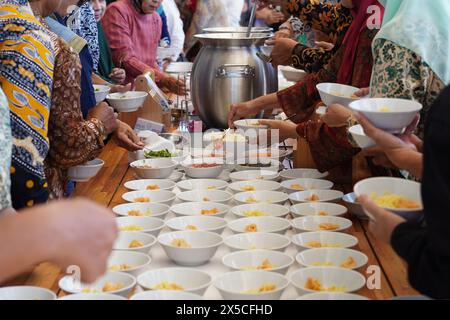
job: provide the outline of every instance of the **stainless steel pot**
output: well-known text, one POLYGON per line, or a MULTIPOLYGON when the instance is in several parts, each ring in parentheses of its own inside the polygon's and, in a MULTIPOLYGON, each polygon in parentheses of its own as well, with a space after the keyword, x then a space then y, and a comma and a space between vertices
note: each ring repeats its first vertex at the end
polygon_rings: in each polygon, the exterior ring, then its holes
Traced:
POLYGON ((228 128, 227 121, 230 105, 251 100, 257 97, 277 91, 277 72, 271 65, 256 57, 259 49, 271 35, 266 33, 253 33, 249 38, 241 33, 210 33, 195 36, 203 45, 194 63, 191 78, 191 91, 193 103, 203 121, 211 128, 228 128))
MULTIPOLYGON (((213 27, 209 28, 204 28, 203 31, 205 33, 247 33, 247 27, 213 27)), ((273 28, 267 27, 253 27, 252 29, 252 33, 265 33, 272 34, 273 30, 273 28)))

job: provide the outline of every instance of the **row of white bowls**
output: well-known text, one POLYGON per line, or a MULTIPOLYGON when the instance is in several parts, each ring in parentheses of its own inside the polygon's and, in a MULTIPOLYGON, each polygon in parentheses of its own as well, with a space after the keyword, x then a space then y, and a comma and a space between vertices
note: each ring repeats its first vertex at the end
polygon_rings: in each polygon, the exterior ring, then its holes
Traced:
MULTIPOLYGON (((89 294, 81 294, 82 290, 86 288, 100 290, 106 282, 115 283, 121 283, 124 287, 106 294, 111 299, 110 295, 117 295, 127 299, 137 284, 142 288, 151 292, 163 292, 158 290, 154 291, 156 286, 164 282, 179 284, 188 295, 182 295, 187 300, 200 299, 211 285, 217 289, 225 300, 278 300, 287 287, 292 284, 300 296, 310 293, 318 293, 306 287, 306 282, 310 277, 319 280, 324 287, 336 286, 342 288, 342 292, 347 293, 355 292, 364 287, 366 281, 363 275, 356 271, 347 269, 330 267, 308 267, 299 269, 291 274, 289 278, 279 273, 259 270, 255 271, 233 271, 221 275, 213 281, 212 277, 206 272, 190 268, 179 268, 175 267, 147 271, 141 274, 137 278, 132 275, 122 272, 108 272, 94 283, 88 285, 74 281, 73 277, 67 276, 60 280, 59 285, 65 292, 80 295, 76 296, 69 296, 65 299, 74 299, 82 297, 95 299, 94 295, 106 295, 101 293, 89 294), (270 283, 277 287, 273 290, 268 292, 256 293, 249 292, 270 283)), ((165 290, 166 294, 146 293, 139 293, 131 298, 136 300, 153 298, 157 296, 171 299, 174 295, 165 290)))

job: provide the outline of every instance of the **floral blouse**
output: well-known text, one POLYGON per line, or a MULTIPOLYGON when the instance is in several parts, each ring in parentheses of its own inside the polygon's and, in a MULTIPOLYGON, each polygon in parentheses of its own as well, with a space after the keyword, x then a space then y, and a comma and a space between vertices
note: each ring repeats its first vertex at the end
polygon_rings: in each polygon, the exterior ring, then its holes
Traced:
POLYGON ((10 192, 10 168, 11 158, 12 142, 10 122, 9 108, 7 99, 2 90, 0 88, 0 211, 1 211, 12 206, 10 192))
POLYGON ((49 154, 45 162, 46 166, 46 174, 49 186, 50 199, 62 198, 67 185, 67 169, 72 166, 80 165, 96 157, 104 146, 103 140, 105 133, 105 128, 102 122, 96 119, 84 120, 81 110, 80 103, 81 88, 80 84, 81 74, 81 64, 77 53, 63 40, 51 31, 47 29, 55 49, 55 71, 52 96, 52 106, 49 123, 49 133, 50 147, 49 154))
POLYGON ((303 24, 302 28, 305 32, 314 29, 325 33, 333 41, 335 45, 334 49, 330 51, 319 48, 310 48, 299 43, 294 49, 292 55, 292 62, 294 67, 298 69, 303 69, 308 72, 317 72, 329 61, 339 48, 353 19, 351 11, 340 4, 335 4, 328 2, 320 2, 316 0, 288 0, 285 5, 286 11, 293 16, 299 18, 303 24))
POLYGON ((382 97, 410 99, 420 102, 423 106, 421 113, 421 119, 416 134, 423 139, 424 130, 424 126, 428 112, 431 106, 445 87, 445 84, 440 80, 429 66, 415 53, 388 40, 382 39, 377 39, 374 43, 375 58, 371 86, 371 95, 374 97, 382 97))

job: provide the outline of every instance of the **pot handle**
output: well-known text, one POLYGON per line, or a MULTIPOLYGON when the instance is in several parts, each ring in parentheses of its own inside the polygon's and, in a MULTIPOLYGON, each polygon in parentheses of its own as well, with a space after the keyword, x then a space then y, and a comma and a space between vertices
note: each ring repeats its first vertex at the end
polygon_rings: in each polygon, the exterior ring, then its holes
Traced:
POLYGON ((219 78, 253 78, 255 75, 255 67, 245 64, 224 64, 217 68, 216 73, 216 77, 219 78))

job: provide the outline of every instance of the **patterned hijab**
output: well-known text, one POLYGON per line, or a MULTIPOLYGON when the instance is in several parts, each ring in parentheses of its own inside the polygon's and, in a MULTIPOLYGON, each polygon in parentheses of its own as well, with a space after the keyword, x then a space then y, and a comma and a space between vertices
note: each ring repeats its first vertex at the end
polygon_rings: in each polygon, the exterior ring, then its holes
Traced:
POLYGON ((414 52, 422 58, 445 84, 450 84, 450 29, 449 25, 450 17, 450 0, 438 0, 426 1, 426 5, 423 0, 410 0, 406 1, 398 0, 379 0, 385 7, 385 15, 382 27, 376 38, 389 40, 397 44, 414 52))

